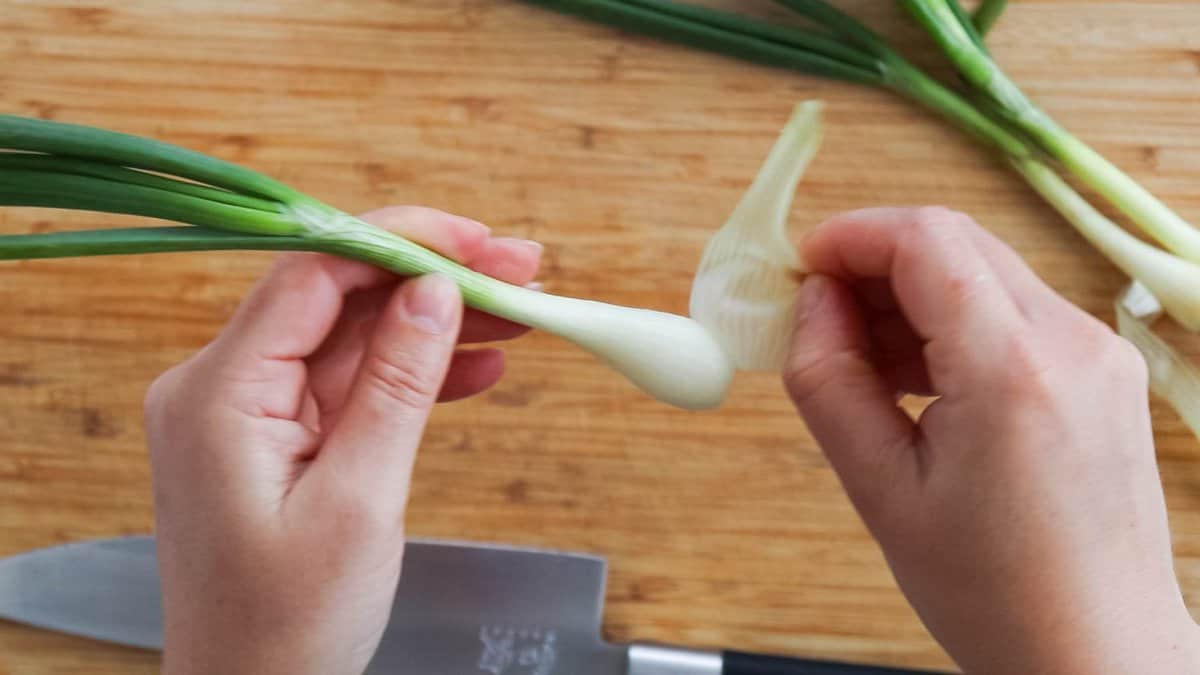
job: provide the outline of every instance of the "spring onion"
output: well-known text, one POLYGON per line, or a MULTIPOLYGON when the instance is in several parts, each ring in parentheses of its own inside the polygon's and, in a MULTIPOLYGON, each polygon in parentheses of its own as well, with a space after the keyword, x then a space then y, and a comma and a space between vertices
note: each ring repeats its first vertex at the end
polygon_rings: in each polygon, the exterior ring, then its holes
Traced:
MULTIPOLYGON (((983 39, 1007 6, 1006 0, 983 0, 971 14, 955 0, 898 0, 941 47, 964 81, 957 87, 945 86, 899 54, 884 38, 824 0, 775 0, 803 18, 804 25, 782 25, 725 11, 694 7, 669 0, 525 0, 529 2, 624 29, 701 48, 750 61, 889 90, 940 115, 1000 155, 1086 239, 1128 275, 1174 319, 1189 330, 1200 331, 1200 233, 1138 183, 1062 127, 1028 99, 991 58, 983 39), (1160 249, 1130 235, 1089 203, 1058 174, 1059 165, 1107 200, 1167 250, 1160 249)), ((1163 341, 1134 340, 1149 361, 1184 363, 1163 341)), ((1186 420, 1200 419, 1200 398, 1187 394, 1167 397, 1186 420)))
POLYGON ((901 0, 905 6, 932 35, 964 78, 996 106, 996 111, 1037 143, 1039 147, 1060 163, 1084 183, 1102 195, 1150 235, 1176 254, 1194 262, 1200 262, 1200 231, 1193 227, 1139 184, 1061 126, 1031 101, 977 43, 956 14, 957 0, 901 0))
POLYGON ((690 314, 712 332, 739 370, 777 372, 783 368, 788 351, 801 263, 787 233, 787 222, 795 188, 821 143, 821 103, 813 101, 798 105, 755 179, 725 225, 712 236, 704 252, 692 287, 690 314))
POLYGON ((649 394, 669 404, 690 409, 712 408, 723 401, 733 373, 730 361, 709 331, 692 319, 667 313, 552 295, 504 283, 471 270, 395 234, 377 228, 261 174, 215 158, 153 140, 93 128, 11 116, 0 116, 0 205, 77 209, 159 218, 194 226, 141 228, 0 236, 0 260, 207 250, 291 250, 323 252, 364 261, 407 276, 440 271, 457 281, 467 304, 486 312, 559 335, 585 348, 649 394))
POLYGON ((1069 186, 1060 176, 1041 163, 1027 160, 1014 160, 1013 164, 1038 192, 1048 201, 1090 242, 1119 268, 1157 298, 1169 314, 1184 327, 1193 331, 1200 331, 1200 265, 1157 248, 1133 236, 1106 217, 1069 186))

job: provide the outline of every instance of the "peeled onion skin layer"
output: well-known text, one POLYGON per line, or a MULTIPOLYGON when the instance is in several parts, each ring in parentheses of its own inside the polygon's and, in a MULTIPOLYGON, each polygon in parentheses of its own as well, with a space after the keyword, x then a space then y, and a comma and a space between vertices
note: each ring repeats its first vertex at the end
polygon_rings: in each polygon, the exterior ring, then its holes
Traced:
POLYGON ((788 354, 801 266, 795 247, 788 235, 788 219, 796 187, 822 142, 822 102, 808 101, 797 105, 746 193, 723 227, 710 238, 694 279, 690 303, 690 314, 710 331, 725 350, 736 369, 746 371, 780 372, 788 354))

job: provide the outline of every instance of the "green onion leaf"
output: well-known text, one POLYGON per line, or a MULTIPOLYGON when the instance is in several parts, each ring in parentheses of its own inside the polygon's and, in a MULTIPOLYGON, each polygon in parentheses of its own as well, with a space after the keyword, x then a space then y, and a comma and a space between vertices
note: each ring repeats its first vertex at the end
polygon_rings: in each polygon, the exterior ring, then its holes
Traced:
POLYGON ((972 20, 978 33, 982 36, 986 36, 994 26, 1007 7, 1007 0, 982 0, 972 16, 972 20))
POLYGON ((880 84, 880 73, 866 66, 860 54, 846 60, 844 49, 830 52, 827 39, 804 33, 796 33, 783 40, 779 27, 714 10, 706 11, 682 8, 678 3, 642 0, 526 0, 530 3, 544 6, 625 30, 667 39, 684 44, 766 65, 793 68, 825 77, 870 84, 880 84))
POLYGON ((320 249, 320 242, 300 237, 241 234, 201 227, 190 227, 133 228, 0 236, 0 260, 15 260, 183 252, 235 250, 280 250, 311 251, 320 249))
POLYGON ((274 213, 279 213, 280 209, 277 202, 241 194, 196 183, 192 183, 102 162, 73 158, 22 152, 0 152, 0 169, 9 168, 97 177, 112 181, 144 186, 197 197, 222 203, 274 213))
POLYGON ((92 176, 52 172, 0 166, 0 205, 44 207, 94 211, 144 216, 209 227, 261 234, 301 234, 303 226, 277 209, 274 213, 209 200, 186 194, 92 176))
POLYGON ((0 148, 83 158, 169 174, 247 194, 283 201, 295 199, 303 195, 283 184, 246 168, 190 150, 154 140, 91 127, 8 115, 0 115, 0 148))

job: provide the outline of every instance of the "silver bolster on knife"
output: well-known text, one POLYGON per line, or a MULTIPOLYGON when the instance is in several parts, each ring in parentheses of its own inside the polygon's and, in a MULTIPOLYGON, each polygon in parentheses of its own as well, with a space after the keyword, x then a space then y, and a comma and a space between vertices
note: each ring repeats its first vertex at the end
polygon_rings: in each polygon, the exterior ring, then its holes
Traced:
POLYGON ((649 645, 632 645, 628 652, 628 668, 627 675, 722 675, 723 659, 720 653, 649 645))

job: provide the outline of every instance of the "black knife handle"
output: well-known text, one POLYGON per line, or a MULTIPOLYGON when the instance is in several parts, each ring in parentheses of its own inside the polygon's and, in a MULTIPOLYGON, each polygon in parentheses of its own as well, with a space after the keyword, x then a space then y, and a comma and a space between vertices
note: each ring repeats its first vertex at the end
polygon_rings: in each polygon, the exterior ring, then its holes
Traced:
POLYGON ((885 667, 871 666, 760 655, 726 650, 723 654, 723 666, 722 675, 947 675, 931 671, 906 670, 885 667))

